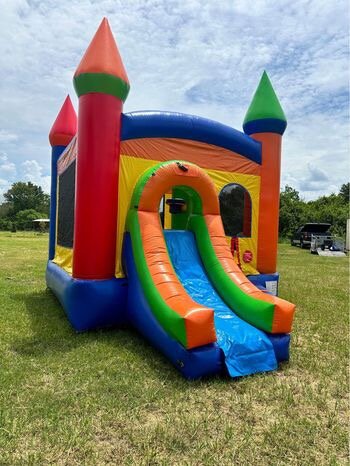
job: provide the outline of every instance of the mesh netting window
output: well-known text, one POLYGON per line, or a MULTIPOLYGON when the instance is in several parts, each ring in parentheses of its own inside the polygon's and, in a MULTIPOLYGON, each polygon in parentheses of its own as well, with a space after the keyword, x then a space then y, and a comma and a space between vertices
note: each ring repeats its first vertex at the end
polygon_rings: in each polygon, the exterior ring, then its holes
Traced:
POLYGON ((75 175, 76 163, 75 161, 59 176, 58 185, 58 206, 57 229, 57 244, 64 247, 71 248, 73 247, 74 226, 74 215, 75 193, 75 175))
POLYGON ((220 210, 226 236, 237 237, 251 237, 251 210, 252 212, 251 199, 249 193, 244 187, 238 184, 227 184, 222 190, 219 195, 220 206, 220 210))

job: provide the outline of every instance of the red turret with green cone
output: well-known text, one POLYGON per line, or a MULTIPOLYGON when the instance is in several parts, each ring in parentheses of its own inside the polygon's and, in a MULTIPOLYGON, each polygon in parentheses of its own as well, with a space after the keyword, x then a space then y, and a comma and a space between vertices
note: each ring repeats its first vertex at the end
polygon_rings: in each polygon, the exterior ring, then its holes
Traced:
POLYGON ((53 259, 55 255, 56 233, 57 203, 57 162, 63 152, 76 134, 77 126, 77 117, 70 98, 68 94, 58 114, 49 134, 49 140, 52 148, 51 161, 51 179, 50 202, 50 224, 49 247, 49 260, 53 259))
POLYGON ((77 278, 92 279, 106 279, 114 277, 115 263, 115 252, 117 220, 119 163, 121 116, 123 103, 129 93, 129 82, 107 19, 103 20, 74 75, 74 86, 79 98, 78 148, 76 189, 76 204, 74 234, 73 276, 77 278))

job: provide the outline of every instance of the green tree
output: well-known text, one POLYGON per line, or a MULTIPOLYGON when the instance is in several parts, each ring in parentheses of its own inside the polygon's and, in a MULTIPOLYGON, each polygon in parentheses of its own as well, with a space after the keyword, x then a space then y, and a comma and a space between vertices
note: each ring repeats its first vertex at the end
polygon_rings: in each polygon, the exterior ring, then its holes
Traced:
POLYGON ((45 217, 49 215, 49 210, 50 196, 43 191, 41 187, 29 182, 15 182, 8 191, 3 195, 10 207, 8 214, 9 217, 15 217, 18 212, 25 210, 33 209, 38 212, 43 212, 45 217))
POLYGON ((348 203, 344 203, 344 197, 339 193, 338 195, 333 193, 327 196, 323 196, 315 200, 307 202, 305 207, 306 211, 306 221, 313 222, 323 222, 331 224, 331 233, 338 236, 345 236, 346 226, 346 221, 348 217, 348 203))
POLYGON ((9 203, 5 202, 1 204, 0 205, 0 219, 6 218, 8 215, 11 209, 11 207, 9 203))
POLYGON ((26 210, 18 211, 15 217, 16 227, 20 230, 31 230, 34 228, 33 221, 34 220, 45 217, 44 216, 44 215, 32 209, 28 209, 26 210))
POLYGON ((304 220, 304 213, 303 202, 300 198, 299 192, 290 186, 286 185, 284 189, 280 194, 280 204, 279 227, 279 232, 280 236, 285 238, 291 236, 304 220))
POLYGON ((349 182, 347 183, 342 185, 339 192, 339 196, 343 203, 347 205, 347 206, 349 205, 350 197, 350 184, 349 182))
POLYGON ((298 227, 305 223, 331 223, 331 233, 338 236, 344 236, 346 229, 346 221, 349 216, 349 183, 342 185, 338 194, 331 194, 326 196, 322 196, 315 200, 306 202, 300 198, 299 192, 290 186, 286 186, 280 195, 280 206, 279 229, 280 237, 287 237, 293 234, 298 227))
POLYGON ((2 217, 4 218, 1 218, 0 216, 0 230, 3 231, 11 231, 13 227, 13 223, 10 219, 2 217))

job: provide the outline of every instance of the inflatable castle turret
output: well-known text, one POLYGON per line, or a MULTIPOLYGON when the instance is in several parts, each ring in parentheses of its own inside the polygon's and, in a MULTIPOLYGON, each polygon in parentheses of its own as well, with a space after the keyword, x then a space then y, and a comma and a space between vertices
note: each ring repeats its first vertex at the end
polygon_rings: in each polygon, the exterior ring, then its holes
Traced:
POLYGON ((80 332, 105 327, 129 326, 136 329, 186 377, 192 379, 225 371, 234 377, 277 369, 279 362, 288 360, 290 337, 295 305, 277 296, 279 275, 276 271, 281 150, 281 138, 286 126, 286 118, 265 72, 244 120, 244 133, 216 121, 181 113, 148 111, 124 113, 123 106, 129 91, 129 82, 108 22, 104 18, 74 74, 74 86, 79 99, 78 121, 68 96, 50 132, 49 138, 52 148, 52 171, 49 258, 46 271, 46 284, 58 298, 75 330, 80 332))
POLYGON ((67 96, 58 114, 49 134, 49 141, 52 147, 51 160, 51 167, 50 214, 50 226, 49 249, 49 260, 54 259, 55 253, 56 232, 57 186, 57 162, 62 153, 72 140, 76 133, 77 129, 77 117, 70 98, 71 97, 67 96))
POLYGON ((74 86, 79 98, 79 113, 78 136, 79 157, 77 161, 76 194, 76 204, 74 234, 73 277, 88 279, 104 279, 113 278, 115 271, 115 254, 117 227, 120 136, 122 108, 129 91, 129 82, 108 22, 104 18, 74 75, 74 86))
POLYGON ((245 117, 243 125, 244 132, 262 144, 262 154, 260 196, 258 233, 257 244, 257 269, 264 274, 275 273, 277 269, 277 255, 279 208, 281 161, 281 140, 287 125, 286 118, 268 76, 265 70, 245 117))

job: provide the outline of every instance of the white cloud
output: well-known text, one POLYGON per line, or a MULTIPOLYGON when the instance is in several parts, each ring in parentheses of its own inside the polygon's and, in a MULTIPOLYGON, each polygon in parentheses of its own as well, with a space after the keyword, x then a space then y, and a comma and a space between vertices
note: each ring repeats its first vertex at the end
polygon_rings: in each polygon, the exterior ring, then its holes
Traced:
POLYGON ((50 193, 50 183, 51 179, 49 175, 45 175, 43 167, 39 164, 37 160, 25 160, 24 162, 20 163, 18 167, 13 163, 9 161, 8 155, 4 153, 0 153, 0 202, 3 202, 3 194, 11 187, 12 183, 19 180, 24 181, 30 181, 35 184, 42 186, 45 192, 50 193))
POLYGON ((35 160, 27 160, 21 164, 21 168, 22 178, 25 181, 29 181, 33 183, 41 186, 45 192, 49 193, 50 189, 50 176, 43 176, 43 169, 41 165, 35 160))
POLYGON ((11 180, 16 174, 16 168, 15 164, 9 161, 7 154, 3 153, 0 153, 0 177, 6 178, 11 180))
POLYGON ((3 194, 11 187, 11 182, 15 179, 17 172, 15 164, 9 161, 8 155, 4 152, 0 152, 0 204, 3 200, 3 194))
POLYGON ((329 178, 324 170, 310 163, 307 166, 308 172, 306 177, 300 180, 299 186, 302 191, 311 192, 319 192, 327 188, 329 184, 329 178))
POLYGON ((310 163, 308 165, 309 175, 308 179, 311 181, 324 183, 329 181, 329 177, 324 170, 310 163))
POLYGON ((8 143, 16 141, 18 138, 18 136, 14 133, 1 129, 0 130, 0 143, 8 143))
POLYGON ((318 191, 304 191, 309 174, 308 163, 325 171, 329 178, 322 189, 338 187, 348 179, 347 144, 348 104, 348 6, 346 1, 312 0, 279 1, 267 0, 246 1, 242 0, 210 2, 202 0, 148 0, 100 1, 84 0, 38 1, 13 0, 2 3, 0 22, 0 74, 2 111, 0 115, 0 148, 17 168, 17 175, 35 178, 48 187, 50 156, 47 135, 66 94, 74 95, 72 76, 102 17, 108 16, 131 82, 131 93, 125 105, 125 111, 157 109, 191 113, 218 120, 240 129, 244 115, 262 72, 266 67, 288 117, 288 128, 284 138, 283 172, 282 183, 287 179, 308 198, 318 195, 318 191), (23 161, 36 161, 38 165, 22 166, 23 161), (329 170, 329 158, 333 161, 329 170))

